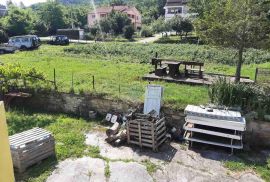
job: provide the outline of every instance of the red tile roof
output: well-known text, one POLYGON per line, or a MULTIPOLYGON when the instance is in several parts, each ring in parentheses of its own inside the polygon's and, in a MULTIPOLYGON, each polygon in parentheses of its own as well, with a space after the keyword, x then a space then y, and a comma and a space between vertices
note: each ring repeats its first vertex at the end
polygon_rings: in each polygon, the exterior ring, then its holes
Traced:
MULTIPOLYGON (((105 13, 105 14, 110 13, 113 9, 120 12, 132 12, 137 15, 140 16, 140 12, 134 7, 128 6, 111 6, 107 7, 100 7, 96 9, 96 13, 100 14, 105 13)), ((90 13, 90 14, 94 14, 95 13, 93 9, 90 13)))

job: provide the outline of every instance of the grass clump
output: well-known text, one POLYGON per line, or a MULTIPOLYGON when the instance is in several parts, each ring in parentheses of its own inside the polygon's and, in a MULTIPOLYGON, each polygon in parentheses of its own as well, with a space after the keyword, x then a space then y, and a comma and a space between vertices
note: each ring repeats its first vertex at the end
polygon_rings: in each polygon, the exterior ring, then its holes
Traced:
POLYGON ((104 158, 100 155, 100 150, 98 146, 88 146, 87 149, 87 155, 93 158, 102 158, 100 159, 104 158))
POLYGON ((109 178, 111 174, 110 170, 109 161, 106 161, 106 165, 104 171, 105 169, 104 173, 106 178, 109 178))
POLYGON ((252 170, 256 172, 260 177, 266 181, 270 181, 270 158, 269 158, 265 161, 261 160, 257 161, 253 161, 249 160, 249 157, 256 155, 255 156, 258 154, 238 154, 239 160, 235 161, 225 161, 223 165, 231 171, 235 172, 239 172, 243 171, 252 170))
POLYGON ((146 165, 147 172, 151 175, 155 173, 160 167, 149 160, 147 159, 145 160, 143 160, 142 163, 145 167, 146 165))

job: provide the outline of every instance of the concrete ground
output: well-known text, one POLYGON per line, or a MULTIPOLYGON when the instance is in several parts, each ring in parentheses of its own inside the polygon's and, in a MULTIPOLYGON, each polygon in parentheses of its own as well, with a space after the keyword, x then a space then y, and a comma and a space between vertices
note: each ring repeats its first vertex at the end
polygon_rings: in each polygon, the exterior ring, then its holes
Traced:
POLYGON ((234 173, 226 169, 223 165, 222 161, 230 159, 235 159, 236 157, 228 155, 230 153, 210 150, 189 150, 185 145, 181 145, 177 143, 164 144, 157 153, 153 152, 149 149, 142 149, 142 150, 135 146, 126 146, 114 147, 105 142, 106 135, 101 132, 86 133, 86 145, 99 146, 100 150, 102 156, 110 159, 107 165, 105 160, 86 157, 72 160, 70 159, 60 162, 57 168, 47 180, 49 182, 61 181, 70 182, 77 181, 82 182, 91 181, 104 182, 102 181, 117 182, 153 182, 185 182, 194 181, 198 182, 205 181, 227 181, 258 182, 263 181, 254 172, 250 171, 239 173, 234 173), (150 160, 152 164, 150 167, 145 163, 150 160), (147 169, 147 165, 150 169, 152 165, 156 168, 156 170, 147 169), (106 171, 110 174, 105 175, 106 171))

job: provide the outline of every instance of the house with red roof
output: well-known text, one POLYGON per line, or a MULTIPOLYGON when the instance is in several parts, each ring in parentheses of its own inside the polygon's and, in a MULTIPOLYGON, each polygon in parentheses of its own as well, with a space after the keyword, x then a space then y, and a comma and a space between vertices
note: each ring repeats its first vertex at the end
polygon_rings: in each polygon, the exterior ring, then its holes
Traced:
POLYGON ((135 7, 123 5, 122 6, 118 6, 100 7, 95 10, 97 11, 92 10, 88 15, 88 26, 91 27, 99 20, 103 19, 101 18, 106 18, 110 12, 111 13, 113 10, 116 11, 121 12, 127 14, 130 19, 132 24, 135 29, 140 29, 142 25, 142 18, 140 13, 135 7))

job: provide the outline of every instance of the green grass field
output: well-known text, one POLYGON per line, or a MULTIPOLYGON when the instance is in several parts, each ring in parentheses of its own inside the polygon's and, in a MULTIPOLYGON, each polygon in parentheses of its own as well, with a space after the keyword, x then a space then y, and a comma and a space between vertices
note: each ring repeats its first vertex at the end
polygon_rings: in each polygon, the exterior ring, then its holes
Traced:
MULTIPOLYGON (((100 94, 106 94, 108 97, 124 99, 131 101, 143 101, 144 91, 148 82, 140 79, 146 74, 154 68, 149 64, 139 63, 140 51, 146 55, 141 44, 127 43, 99 43, 91 45, 80 45, 72 44, 67 47, 43 45, 37 50, 23 52, 19 52, 12 54, 1 55, 0 61, 4 63, 18 63, 27 68, 34 67, 43 72, 47 75, 47 79, 53 80, 53 69, 56 68, 56 78, 59 91, 69 92, 72 87, 72 73, 73 75, 73 86, 76 93, 85 92, 94 92, 100 94), (123 54, 115 54, 118 52, 129 50, 121 50, 126 44, 130 47, 134 46, 134 52, 123 54), (115 49, 120 49, 113 55, 104 53, 110 51, 111 52, 115 49), (95 76, 95 90, 93 89, 92 76, 95 76), (75 51, 87 50, 90 49, 87 53, 75 51)), ((165 90, 164 98, 165 104, 169 105, 175 108, 183 109, 188 104, 204 104, 208 102, 208 88, 203 86, 180 85, 171 83, 159 82, 151 82, 157 84, 164 86, 165 90)), ((205 68, 206 72, 210 72, 228 74, 234 74, 234 66, 215 63, 211 63, 211 61, 207 59, 205 68)), ((256 66, 254 63, 243 67, 243 75, 253 78, 256 66)), ((166 52, 172 52, 171 47, 166 45, 159 45, 149 44, 150 48, 145 49, 151 49, 156 46, 166 52)), ((193 47, 191 45, 183 45, 183 51, 186 52, 193 47)), ((270 66, 269 62, 259 65, 265 67, 270 66)), ((150 58, 153 56, 149 53, 150 58)), ((205 46, 201 49, 206 49, 205 46)))

